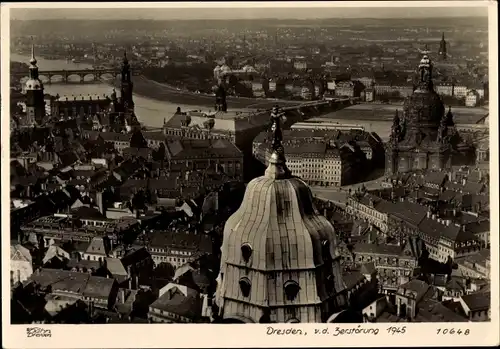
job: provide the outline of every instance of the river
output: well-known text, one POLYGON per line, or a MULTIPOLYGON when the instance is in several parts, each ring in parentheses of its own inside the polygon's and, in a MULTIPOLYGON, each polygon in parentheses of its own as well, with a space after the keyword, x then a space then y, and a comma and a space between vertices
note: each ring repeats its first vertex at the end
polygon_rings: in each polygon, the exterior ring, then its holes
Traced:
MULTIPOLYGON (((148 80, 143 77, 135 77, 136 85, 147 91, 154 89, 157 99, 148 98, 134 93, 135 110, 139 121, 144 125, 150 127, 161 127, 164 119, 169 119, 179 106, 183 110, 209 110, 213 100, 211 96, 190 96, 174 89, 148 80), (189 100, 190 104, 181 104, 189 100)), ((322 117, 334 122, 363 125, 367 131, 375 132, 383 139, 388 139, 395 108, 402 107, 390 106, 357 105, 338 112, 331 113, 322 117)), ((100 83, 71 84, 59 83, 45 84, 46 93, 54 95, 58 94, 62 96, 95 95, 110 95, 112 91, 112 84, 100 83)), ((93 68, 90 64, 68 62, 64 60, 49 60, 39 57, 38 62, 39 70, 64 70, 93 68)), ((459 123, 472 124, 488 112, 484 108, 461 108, 453 108, 455 122, 459 123)), ((246 108, 268 108, 277 102, 255 99, 233 99, 228 101, 231 110, 249 110, 246 108)), ((29 63, 30 56, 11 54, 11 60, 20 62, 29 63)), ((278 104, 288 104, 297 102, 281 102, 278 104)), ((73 79, 79 80, 78 76, 73 79)))
MULTIPOLYGON (((169 119, 175 112, 178 107, 189 110, 198 109, 208 110, 206 106, 187 105, 183 105, 166 101, 160 101, 135 94, 134 93, 135 111, 140 122, 149 127, 161 127, 163 123, 164 118, 169 119)), ((71 84, 59 83, 46 84, 44 86, 45 92, 54 95, 58 94, 62 96, 93 95, 110 95, 112 92, 112 84, 100 83, 71 84)), ((40 71, 49 70, 65 70, 93 68, 90 64, 68 62, 64 60, 48 60, 41 57, 37 57, 38 65, 40 71)), ((29 62, 30 57, 17 54, 11 54, 11 60, 25 63, 29 62)), ((73 79, 77 80, 80 78, 76 77, 73 79)))

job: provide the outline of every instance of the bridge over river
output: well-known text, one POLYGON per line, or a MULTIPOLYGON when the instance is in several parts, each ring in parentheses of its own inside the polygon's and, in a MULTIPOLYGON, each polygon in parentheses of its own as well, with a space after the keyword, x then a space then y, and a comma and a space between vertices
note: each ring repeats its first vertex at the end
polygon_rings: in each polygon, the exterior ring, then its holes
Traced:
MULTIPOLYGON (((84 82, 86 77, 92 77, 93 81, 98 81, 104 78, 111 78, 115 79, 120 73, 120 69, 92 69, 82 69, 60 70, 51 70, 39 71, 39 75, 40 79, 46 83, 52 83, 54 78, 58 78, 62 79, 62 82, 67 83, 71 80, 68 78, 78 76, 80 83, 84 82)), ((15 79, 19 79, 21 83, 29 78, 28 72, 20 72, 18 73, 11 73, 11 78, 15 79)), ((137 76, 141 75, 140 71, 132 70, 132 75, 137 76)))

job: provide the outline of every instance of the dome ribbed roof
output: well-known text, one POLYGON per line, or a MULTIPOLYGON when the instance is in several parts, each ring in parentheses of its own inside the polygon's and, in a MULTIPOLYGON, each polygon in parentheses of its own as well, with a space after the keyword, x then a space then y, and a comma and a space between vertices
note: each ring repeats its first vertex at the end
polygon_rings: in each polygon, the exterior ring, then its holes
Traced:
POLYGON ((280 115, 275 107, 272 114, 274 122, 272 128, 274 135, 273 145, 274 151, 269 159, 269 165, 264 175, 253 180, 248 184, 243 201, 240 207, 226 223, 224 231, 223 262, 227 261, 233 264, 239 264, 263 271, 314 268, 324 263, 324 258, 335 258, 336 239, 333 227, 329 221, 316 210, 310 189, 304 181, 292 175, 286 164, 281 138, 280 115), (250 260, 246 262, 241 248, 245 243, 255 247, 250 260), (326 244, 329 248, 330 256, 324 255, 325 251, 321 244, 326 244))
POLYGON ((251 181, 248 185, 242 205, 236 213, 227 221, 224 231, 224 252, 223 261, 263 271, 312 269, 324 263, 322 243, 328 241, 330 248, 330 258, 335 258, 336 239, 333 227, 326 218, 320 215, 314 206, 310 189, 301 179, 294 177, 282 179, 265 175, 251 181), (246 243, 253 247, 252 256, 247 263, 244 258, 240 247, 246 243))

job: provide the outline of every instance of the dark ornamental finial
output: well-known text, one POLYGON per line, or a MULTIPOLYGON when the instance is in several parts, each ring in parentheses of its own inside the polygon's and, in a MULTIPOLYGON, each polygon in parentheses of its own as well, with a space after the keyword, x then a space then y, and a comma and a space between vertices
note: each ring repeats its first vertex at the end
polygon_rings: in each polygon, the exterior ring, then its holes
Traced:
POLYGON ((278 107, 276 105, 272 110, 271 115, 272 127, 271 125, 272 139, 272 147, 273 151, 275 151, 279 153, 283 153, 283 147, 282 143, 283 137, 281 127, 281 122, 282 114, 278 107))
POLYGON ((282 119, 285 119, 284 114, 279 108, 278 106, 274 106, 271 112, 271 119, 272 123, 271 130, 272 136, 271 151, 271 155, 269 161, 269 166, 266 171, 266 176, 276 178, 288 178, 292 175, 290 171, 286 165, 286 160, 284 152, 284 148, 282 143, 283 139, 281 124, 282 119))
POLYGON ((421 90, 433 90, 432 74, 432 70, 433 66, 428 54, 430 53, 426 44, 424 50, 420 51, 422 55, 418 68, 419 72, 419 79, 418 88, 421 90))

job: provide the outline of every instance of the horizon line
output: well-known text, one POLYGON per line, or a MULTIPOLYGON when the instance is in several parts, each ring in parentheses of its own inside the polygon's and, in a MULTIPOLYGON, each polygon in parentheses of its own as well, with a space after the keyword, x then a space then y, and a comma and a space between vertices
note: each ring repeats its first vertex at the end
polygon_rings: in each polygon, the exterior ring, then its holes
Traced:
POLYGON ((11 18, 10 21, 24 21, 28 22, 39 21, 59 21, 63 20, 72 21, 139 21, 143 20, 154 21, 197 21, 201 20, 208 21, 236 21, 234 20, 243 21, 279 20, 277 21, 290 20, 298 20, 302 21, 313 20, 328 20, 335 19, 358 20, 368 19, 373 20, 380 20, 393 19, 406 20, 429 19, 447 19, 470 18, 472 17, 477 18, 488 18, 488 15, 476 14, 472 14, 465 16, 440 16, 414 17, 407 17, 403 18, 394 16, 395 17, 328 17, 306 18, 292 18, 294 17, 286 18, 269 17, 253 18, 208 18, 210 19, 202 18, 190 18, 178 19, 172 18, 168 19, 148 18, 124 18, 122 19, 96 18, 87 19, 83 18, 45 18, 29 19, 11 18))

